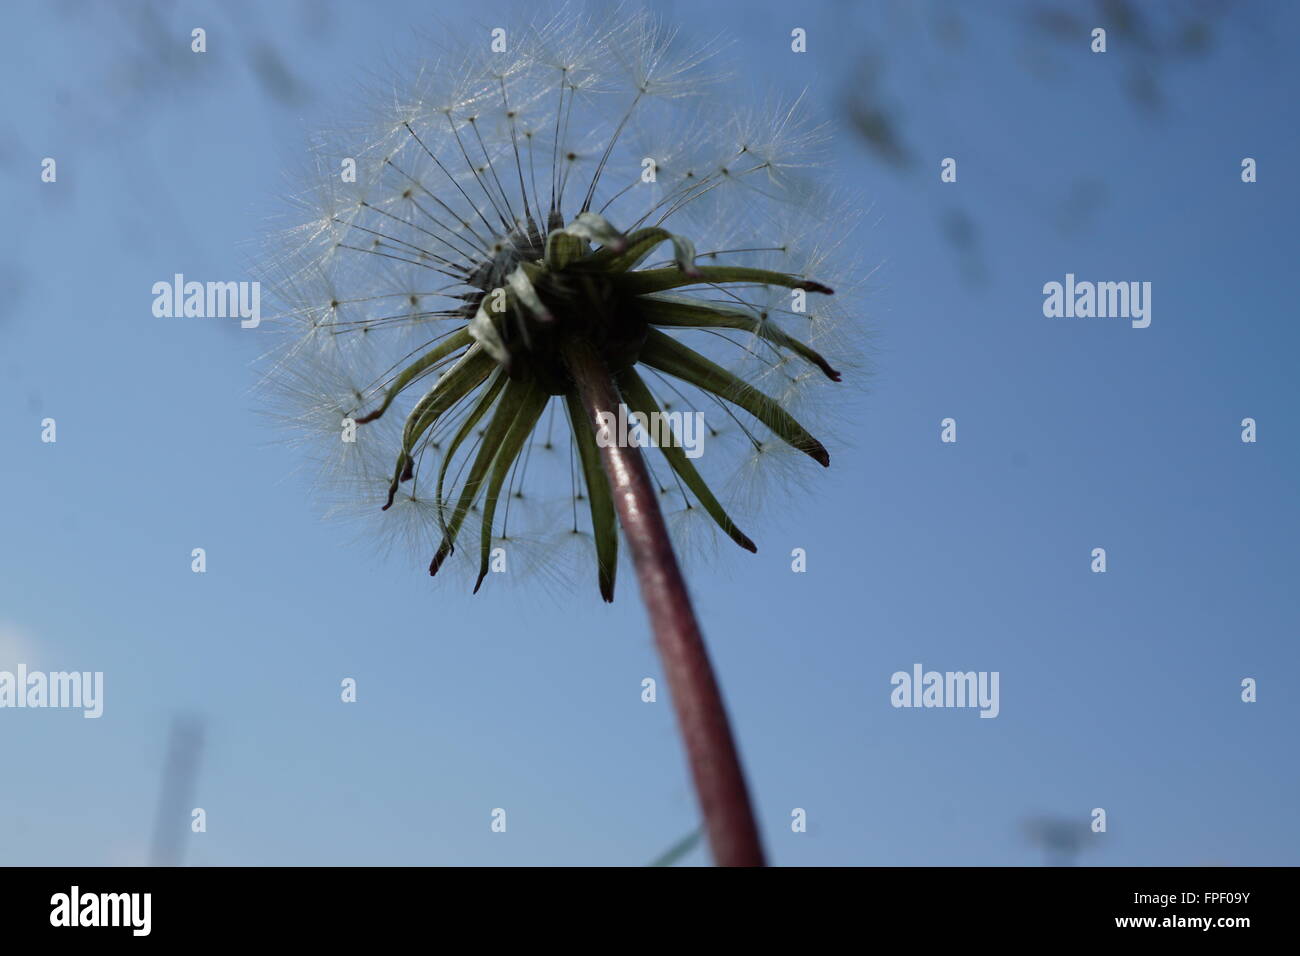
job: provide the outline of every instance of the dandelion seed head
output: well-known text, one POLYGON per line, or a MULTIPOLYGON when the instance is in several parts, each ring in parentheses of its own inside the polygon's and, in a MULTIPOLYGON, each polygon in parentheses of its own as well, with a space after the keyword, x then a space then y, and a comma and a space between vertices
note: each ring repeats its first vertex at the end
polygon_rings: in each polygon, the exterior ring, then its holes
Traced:
POLYGON ((727 85, 718 42, 692 43, 648 13, 624 6, 617 16, 595 19, 573 11, 509 29, 508 53, 491 52, 485 41, 435 56, 404 83, 377 82, 369 114, 314 141, 289 204, 293 221, 275 236, 267 268, 283 338, 267 377, 274 413, 298 440, 316 445, 317 492, 330 514, 378 521, 386 546, 414 550, 437 571, 487 574, 488 554, 503 549, 512 572, 560 579, 571 571, 616 562, 603 543, 609 520, 587 474, 582 436, 564 356, 576 340, 591 346, 609 368, 625 403, 672 414, 702 414, 702 454, 692 459, 647 447, 646 460, 674 534, 690 554, 706 553, 758 514, 764 487, 805 479, 828 459, 822 427, 843 397, 842 374, 861 368, 862 282, 853 240, 855 200, 817 186, 828 137, 806 94, 744 105, 727 85), (339 421, 356 419, 356 442, 339 441, 339 421))

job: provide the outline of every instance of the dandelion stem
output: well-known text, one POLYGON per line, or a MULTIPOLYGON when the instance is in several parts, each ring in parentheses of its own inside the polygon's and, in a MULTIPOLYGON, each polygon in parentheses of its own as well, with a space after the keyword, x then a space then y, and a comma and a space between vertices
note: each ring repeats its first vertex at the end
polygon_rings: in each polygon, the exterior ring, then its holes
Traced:
MULTIPOLYGON (((608 443, 600 452, 615 504, 635 566, 642 595, 671 690, 714 860, 719 866, 764 866, 765 862, 743 772, 726 710, 643 456, 639 448, 608 443)), ((614 380, 604 362, 587 343, 579 341, 567 346, 565 360, 594 429, 598 427, 600 412, 616 413, 619 400, 614 380)))

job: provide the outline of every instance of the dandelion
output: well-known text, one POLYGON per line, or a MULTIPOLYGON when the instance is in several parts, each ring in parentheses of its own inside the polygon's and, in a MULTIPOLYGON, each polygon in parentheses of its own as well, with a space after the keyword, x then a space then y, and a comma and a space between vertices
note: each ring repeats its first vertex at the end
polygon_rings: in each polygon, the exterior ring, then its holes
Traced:
POLYGON ((433 575, 465 558, 480 590, 498 546, 550 567, 577 545, 605 602, 614 598, 620 548, 630 553, 676 705, 714 858, 723 865, 762 865, 763 857, 738 756, 669 531, 697 533, 703 523, 748 552, 757 550, 723 500, 745 500, 755 471, 799 465, 791 457, 829 465, 829 452, 804 424, 819 385, 838 381, 846 346, 831 301, 850 212, 808 179, 825 130, 809 122, 801 99, 742 110, 719 93, 715 46, 690 47, 647 14, 623 9, 601 22, 569 14, 509 33, 508 52, 493 52, 485 40, 428 66, 366 124, 319 143, 313 186, 297 197, 306 220, 283 233, 274 273, 290 335, 269 378, 289 402, 286 418, 327 442, 322 484, 342 511, 372 513, 399 539, 421 550, 433 575), (698 460, 670 439, 644 454, 637 442, 610 441, 607 423, 620 409, 637 416, 700 414, 704 427, 698 460), (339 442, 339 428, 354 422, 355 442, 339 442))

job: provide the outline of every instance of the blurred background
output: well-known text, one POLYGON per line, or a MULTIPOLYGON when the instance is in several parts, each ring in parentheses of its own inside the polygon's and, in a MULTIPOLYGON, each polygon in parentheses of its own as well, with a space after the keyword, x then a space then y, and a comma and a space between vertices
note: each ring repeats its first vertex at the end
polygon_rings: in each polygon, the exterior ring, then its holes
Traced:
MULTIPOLYGON (((737 2, 655 4, 689 36, 730 35, 740 97, 807 91, 835 129, 831 178, 871 198, 862 256, 875 268, 860 318, 873 332, 875 370, 831 470, 752 530, 760 550, 693 569, 693 591, 733 715, 773 863, 789 865, 1252 865, 1300 863, 1297 703, 1297 322, 1295 281, 1297 6, 1284 2, 737 2), (926 669, 1000 671, 1002 712, 892 709, 890 675, 920 662, 926 669), (1043 318, 1041 287, 1065 277, 1152 282, 1153 324, 1043 318), (1089 572, 1092 548, 1107 549, 1108 573, 1089 572), (1258 160, 1258 183, 1240 181, 1242 157, 1258 160), (958 182, 939 182, 944 157, 958 159, 958 182), (939 442, 944 417, 957 419, 958 443, 939 442), (1257 419, 1258 443, 1240 441, 1242 418, 1257 419), (1092 28, 1107 29, 1107 53, 1090 52, 1092 28), (1258 680, 1258 703, 1240 701, 1244 677, 1258 680), (807 30, 807 53, 790 52, 791 29, 807 30), (807 549, 807 573, 790 572, 794 547, 807 549), (1095 807, 1107 811, 1107 833, 1088 830, 1095 807), (807 811, 807 833, 791 832, 793 809, 807 811)), ((521 8, 428 2, 17 2, 0 11, 0 199, 11 227, 0 241, 0 669, 104 671, 104 716, 86 721, 77 710, 0 710, 0 864, 375 865, 645 864, 677 845, 682 864, 706 863, 704 850, 677 843, 698 825, 694 799, 655 652, 629 576, 611 607, 584 580, 570 593, 527 584, 461 594, 397 559, 381 562, 346 529, 317 520, 297 452, 258 416, 255 362, 267 340, 230 320, 154 319, 150 286, 161 279, 249 279, 269 218, 282 211, 311 132, 355 118, 361 91, 411 73, 411 31, 475 31, 516 22, 521 8), (658 703, 641 702, 642 678, 662 680, 658 703), (58 183, 40 182, 42 158, 57 159, 58 183), (340 680, 357 680, 357 703, 340 703, 340 680), (44 417, 57 419, 57 444, 39 440, 44 417), (508 832, 490 832, 492 809, 508 811, 508 832), (207 832, 190 833, 191 808, 205 809, 207 832), (207 53, 190 52, 193 28, 207 30, 207 53), (207 573, 190 572, 195 547, 206 549, 207 573)))

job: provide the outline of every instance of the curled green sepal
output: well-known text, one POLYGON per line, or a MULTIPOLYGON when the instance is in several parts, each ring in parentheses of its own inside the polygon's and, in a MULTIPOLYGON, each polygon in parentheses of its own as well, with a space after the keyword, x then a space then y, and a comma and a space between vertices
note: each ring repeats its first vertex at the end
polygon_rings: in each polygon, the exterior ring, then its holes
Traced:
POLYGON ((486 413, 495 403, 507 379, 505 372, 498 372, 478 396, 449 443, 443 455, 436 482, 435 498, 439 523, 445 533, 447 526, 445 511, 444 485, 448 469, 462 445, 486 413))
POLYGON ((807 454, 824 466, 829 466, 829 455, 826 449, 775 401, 730 372, 657 329, 651 327, 641 352, 641 362, 714 394, 751 414, 792 447, 807 454))
MULTIPOLYGON (((704 509, 725 533, 740 546, 751 552, 757 552, 753 541, 740 531, 718 501, 683 449, 675 443, 677 437, 674 433, 672 443, 659 446, 661 452, 678 476, 697 498, 704 509)), ((632 411, 642 413, 648 417, 655 413, 662 414, 660 407, 640 376, 630 367, 619 373, 619 384, 622 395, 632 411)))
POLYGON ((494 362, 507 367, 509 360, 509 353, 497 327, 486 307, 489 297, 505 290, 495 290, 483 296, 475 315, 466 328, 468 333, 494 362))
POLYGON ((731 266, 696 266, 698 275, 690 276, 677 269, 657 269, 623 273, 616 277, 621 290, 631 294, 649 294, 700 283, 718 284, 739 283, 750 283, 777 286, 833 295, 833 290, 823 284, 798 276, 761 269, 731 266))
POLYGON ((521 265, 515 268, 507 278, 507 282, 514 295, 530 313, 540 321, 545 322, 553 321, 553 315, 537 294, 525 268, 521 265))
POLYGON ((410 478, 413 466, 412 452, 417 441, 439 416, 479 385, 496 366, 492 358, 475 344, 443 375, 410 412, 404 426, 401 446, 383 510, 391 507, 400 482, 410 478))
POLYGON ((603 249, 591 255, 589 262, 613 272, 626 272, 634 269, 644 261, 652 251, 665 241, 671 242, 674 249, 674 258, 677 268, 690 278, 699 279, 701 274, 695 263, 695 245, 687 238, 673 234, 661 227, 650 227, 633 232, 627 236, 627 248, 617 255, 612 249, 603 249))
POLYGON ((617 567, 618 535, 613 500, 595 439, 594 425, 577 395, 571 392, 565 395, 569 419, 577 447, 588 497, 597 557, 599 590, 603 599, 608 603, 613 602, 617 567))
POLYGON ((661 296, 646 296, 639 300, 642 316, 651 324, 663 327, 696 328, 726 328, 748 331, 778 347, 790 350, 816 366, 832 381, 840 382, 841 376, 822 355, 796 338, 787 334, 774 323, 748 310, 726 305, 719 305, 684 296, 665 295, 661 296))
POLYGON ((454 550, 455 541, 466 515, 479 496, 491 465, 499 451, 528 393, 532 386, 510 379, 506 384, 471 464, 453 513, 445 525, 443 540, 429 567, 429 575, 436 575, 445 560, 454 550))
POLYGON ((402 391, 416 379, 440 361, 471 344, 472 340, 468 326, 464 326, 447 336, 439 343, 400 373, 386 391, 384 400, 378 409, 356 420, 356 424, 364 424, 377 419, 383 415, 397 396, 402 391))
POLYGON ((549 234, 545 248, 544 263, 549 270, 560 271, 570 264, 583 258, 591 249, 587 241, 562 229, 557 229, 549 234))
POLYGON ((484 503, 480 540, 481 548, 479 574, 472 593, 477 593, 489 569, 492 527, 501 489, 510 470, 550 399, 550 394, 535 385, 524 385, 525 391, 514 419, 509 427, 493 462, 484 503))
MULTIPOLYGON (((609 248, 612 252, 621 252, 627 246, 627 237, 600 215, 592 212, 581 212, 561 230, 555 232, 609 248)), ((557 233, 552 232, 552 238, 557 233)))

